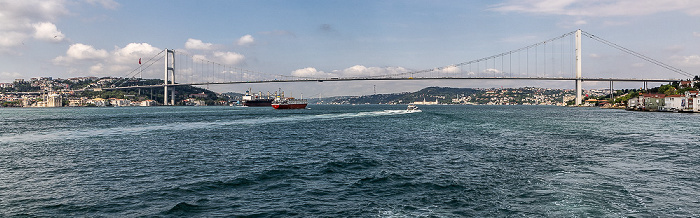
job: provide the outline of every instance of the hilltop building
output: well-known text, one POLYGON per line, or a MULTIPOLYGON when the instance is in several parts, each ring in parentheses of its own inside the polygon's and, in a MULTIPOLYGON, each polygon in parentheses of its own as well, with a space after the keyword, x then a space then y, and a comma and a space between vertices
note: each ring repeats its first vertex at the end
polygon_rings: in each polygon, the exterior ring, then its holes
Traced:
POLYGON ((425 98, 424 98, 422 102, 420 101, 413 102, 413 104, 420 105, 435 105, 439 104, 438 101, 437 97, 435 101, 436 102, 427 102, 425 98))

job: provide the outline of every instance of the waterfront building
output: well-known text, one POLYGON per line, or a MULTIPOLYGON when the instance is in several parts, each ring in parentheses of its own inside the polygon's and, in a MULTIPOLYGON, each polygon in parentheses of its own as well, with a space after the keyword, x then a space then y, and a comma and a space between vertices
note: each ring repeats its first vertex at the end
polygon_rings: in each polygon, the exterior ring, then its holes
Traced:
POLYGON ((63 105, 63 100, 62 96, 56 93, 55 93, 48 95, 46 98, 46 107, 62 107, 63 105))
POLYGON ((202 100, 192 99, 194 98, 188 98, 183 101, 186 106, 206 106, 206 102, 202 100))
POLYGON ((644 96, 642 95, 638 95, 640 96, 634 97, 629 99, 627 103, 627 109, 630 110, 641 110, 643 106, 643 102, 644 96))
POLYGON ((156 106, 157 104, 157 102, 153 100, 143 100, 145 101, 141 101, 140 106, 156 106))
POLYGON ((665 105, 665 94, 644 94, 643 97, 643 103, 642 110, 653 111, 659 111, 663 110, 663 106, 665 105))
POLYGON ((664 97, 664 101, 663 110, 666 111, 682 111, 686 108, 687 104, 687 98, 683 95, 669 95, 664 97))
POLYGON ((582 106, 587 107, 592 107, 597 105, 598 104, 598 100, 596 99, 587 99, 582 106))
POLYGON ((97 98, 89 100, 88 101, 89 104, 93 104, 98 107, 106 107, 108 103, 108 100, 101 98, 97 98))
POLYGON ((69 99, 69 105, 67 106, 74 107, 84 106, 88 104, 88 99, 85 97, 80 97, 82 98, 69 99))
POLYGON ((698 96, 700 93, 699 91, 686 91, 685 95, 687 99, 688 105, 686 109, 688 111, 696 112, 700 112, 700 96, 698 96))
POLYGON ((117 107, 123 107, 130 106, 130 100, 124 99, 120 99, 110 98, 110 102, 112 106, 117 107))

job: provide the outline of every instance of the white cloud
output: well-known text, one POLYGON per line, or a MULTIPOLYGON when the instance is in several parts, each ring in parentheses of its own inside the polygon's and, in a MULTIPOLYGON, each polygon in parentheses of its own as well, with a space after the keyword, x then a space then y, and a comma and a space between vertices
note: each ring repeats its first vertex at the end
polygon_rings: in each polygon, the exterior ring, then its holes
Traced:
MULTIPOLYGON (((131 76, 135 76, 132 73, 139 67, 137 59, 142 58, 142 62, 146 67, 147 60, 162 51, 161 49, 154 47, 147 43, 131 43, 122 48, 116 47, 110 52, 104 49, 99 49, 92 46, 79 43, 77 43, 70 46, 64 56, 59 56, 53 59, 54 65, 70 66, 68 72, 72 74, 83 75, 87 73, 91 75, 131 76)), ((162 67, 157 67, 153 68, 147 69, 143 72, 145 78, 148 75, 156 77, 162 73, 162 67)))
POLYGON ((368 67, 361 65, 356 65, 354 66, 340 70, 334 70, 330 73, 322 71, 317 70, 316 68, 310 67, 299 69, 292 72, 291 76, 306 77, 318 78, 341 77, 370 77, 383 76, 408 72, 408 70, 402 67, 368 67))
MULTIPOLYGON (((37 38, 44 39, 45 33, 50 32, 50 25, 44 25, 41 23, 51 23, 61 17, 69 14, 69 11, 65 8, 66 2, 62 0, 23 0, 21 1, 3 1, 0 5, 0 50, 6 50, 21 45, 29 37, 36 34, 39 34, 37 38), (39 29, 34 25, 40 24, 39 29)), ((60 37, 64 37, 62 33, 53 35, 51 41, 60 37)))
POLYGON ((210 53, 210 55, 198 54, 192 55, 192 61, 196 63, 200 63, 201 61, 210 62, 227 65, 237 65, 243 63, 245 59, 245 56, 238 53, 232 52, 217 52, 210 53))
POLYGON ((104 72, 104 64, 100 63, 97 64, 90 67, 90 72, 92 75, 96 75, 101 73, 104 72))
POLYGON ((213 44, 211 43, 205 43, 201 40, 189 38, 185 44, 185 48, 187 49, 200 50, 212 50, 213 48, 213 44))
POLYGON ((491 68, 488 68, 483 71, 486 75, 487 77, 494 76, 501 76, 502 72, 500 70, 491 68))
POLYGON ((238 53, 232 52, 214 52, 213 55, 218 61, 219 63, 224 64, 231 65, 235 65, 241 63, 245 60, 245 56, 238 53))
POLYGON ((31 25, 35 28, 34 38, 47 41, 54 42, 60 42, 64 40, 65 36, 62 32, 58 30, 55 24, 48 22, 42 22, 31 25))
POLYGON ((692 16, 696 16, 700 15, 700 1, 674 0, 649 0, 645 1, 635 0, 543 0, 527 0, 523 1, 509 0, 508 2, 492 6, 492 10, 504 12, 518 12, 538 14, 546 14, 576 16, 589 16, 593 17, 610 16, 634 16, 647 15, 664 12, 673 12, 677 11, 685 13, 692 16))
POLYGON ((698 37, 700 37, 700 32, 693 32, 693 36, 698 37))
POLYGON ((79 43, 77 43, 70 46, 66 52, 66 56, 59 56, 53 60, 55 64, 62 65, 66 65, 74 62, 78 60, 97 60, 107 58, 109 53, 105 50, 100 49, 96 49, 92 46, 79 43))
POLYGON ((439 71, 442 73, 460 73, 460 68, 459 68, 455 66, 446 66, 448 67, 444 67, 439 71))
POLYGON ((250 45, 254 43, 255 42, 253 37, 250 35, 245 35, 238 39, 237 44, 240 45, 250 45))
POLYGON ((123 48, 115 47, 113 53, 113 59, 115 63, 122 64, 137 64, 138 58, 143 58, 142 63, 144 63, 150 58, 162 50, 162 49, 154 47, 147 43, 131 43, 123 48))
POLYGON ((316 68, 310 67, 306 67, 308 68, 298 69, 296 70, 291 73, 292 76, 303 77, 325 78, 330 77, 335 77, 338 76, 332 73, 326 73, 322 71, 318 71, 316 68))
POLYGON ((206 61, 210 61, 205 55, 201 55, 197 54, 198 55, 192 55, 192 60, 193 62, 206 61))
POLYGON ((346 77, 371 77, 387 75, 408 72, 408 70, 402 67, 366 67, 362 65, 357 65, 350 67, 343 70, 337 70, 332 72, 341 76, 346 77))

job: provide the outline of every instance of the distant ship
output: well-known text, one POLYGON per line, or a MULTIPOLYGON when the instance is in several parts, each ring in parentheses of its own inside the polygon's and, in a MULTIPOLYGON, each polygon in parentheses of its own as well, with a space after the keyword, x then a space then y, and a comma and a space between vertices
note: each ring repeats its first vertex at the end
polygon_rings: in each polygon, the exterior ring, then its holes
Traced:
POLYGON ((286 98, 284 97, 284 93, 280 91, 281 95, 277 96, 277 97, 271 104, 274 109, 305 109, 308 103, 309 102, 305 99, 297 99, 290 97, 291 98, 286 98))
POLYGON ((267 107, 271 106, 274 99, 269 96, 269 93, 267 97, 263 97, 261 93, 255 95, 251 95, 251 91, 249 89, 242 98, 242 103, 244 106, 253 107, 267 107))

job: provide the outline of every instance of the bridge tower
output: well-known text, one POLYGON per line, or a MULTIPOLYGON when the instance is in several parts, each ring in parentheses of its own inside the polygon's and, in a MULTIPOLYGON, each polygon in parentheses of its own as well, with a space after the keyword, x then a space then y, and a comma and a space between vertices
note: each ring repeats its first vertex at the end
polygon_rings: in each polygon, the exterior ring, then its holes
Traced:
POLYGON ((169 75, 172 75, 171 84, 174 85, 175 83, 175 51, 166 49, 165 62, 164 88, 164 105, 175 105, 175 88, 173 85, 172 92, 172 96, 170 104, 168 104, 168 87, 169 75))
POLYGON ((581 31, 582 30, 578 29, 575 34, 575 46, 576 46, 575 50, 576 54, 576 95, 575 104, 577 105, 581 105, 582 101, 582 62, 581 57, 582 59, 581 44, 581 31))

